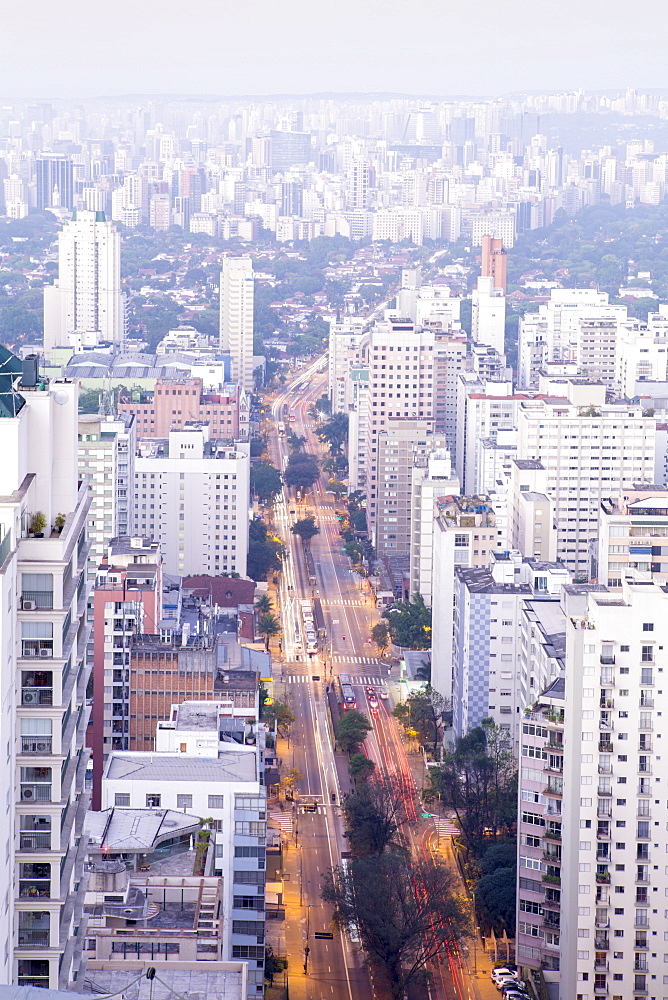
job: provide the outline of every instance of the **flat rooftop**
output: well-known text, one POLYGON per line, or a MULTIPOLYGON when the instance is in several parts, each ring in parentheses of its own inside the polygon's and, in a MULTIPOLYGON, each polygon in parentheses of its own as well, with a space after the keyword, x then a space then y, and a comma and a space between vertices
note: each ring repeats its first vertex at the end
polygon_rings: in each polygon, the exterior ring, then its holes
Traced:
MULTIPOLYGON (((245 976, 242 962, 156 963, 156 978, 150 981, 144 975, 132 985, 127 985, 145 970, 147 963, 124 962, 121 968, 113 969, 116 963, 104 962, 104 968, 94 968, 98 964, 93 960, 88 963, 87 973, 82 985, 82 992, 91 995, 122 993, 125 1000, 174 1000, 174 996, 187 996, 191 1000, 245 1000, 245 976)), ((72 1000, 73 993, 57 993, 50 991, 61 1000, 72 1000)), ((14 993, 8 1000, 21 1000, 14 993)), ((41 1000, 41 997, 31 996, 28 1000, 41 1000)), ((6 999, 0 993, 0 1000, 6 999)))
POLYGON ((98 812, 89 811, 86 815, 85 829, 89 837, 89 845, 94 848, 103 846, 112 853, 131 852, 150 852, 163 840, 198 829, 199 825, 199 817, 173 810, 157 809, 138 809, 114 807, 98 812))

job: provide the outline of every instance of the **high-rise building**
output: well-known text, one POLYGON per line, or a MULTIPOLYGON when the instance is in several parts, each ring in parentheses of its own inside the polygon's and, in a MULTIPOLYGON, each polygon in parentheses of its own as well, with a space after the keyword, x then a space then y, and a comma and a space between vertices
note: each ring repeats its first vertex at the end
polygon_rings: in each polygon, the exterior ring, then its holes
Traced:
POLYGON ((206 573, 214 574, 234 571, 245 576, 248 545, 248 520, 250 463, 248 442, 229 443, 211 438, 208 424, 194 424, 170 432, 167 447, 164 442, 145 441, 135 461, 134 501, 135 507, 135 531, 160 541, 166 573, 179 576, 206 573))
POLYGON ((252 260, 248 257, 234 258, 228 257, 223 260, 220 283, 220 348, 231 357, 231 379, 249 392, 254 390, 253 363, 254 309, 254 282, 252 260))
POLYGON ((620 587, 622 579, 629 574, 664 584, 668 582, 668 549, 660 543, 668 536, 668 486, 636 483, 625 489, 615 498, 603 499, 601 503, 598 542, 592 554, 591 577, 611 588, 620 587))
POLYGON ((668 599, 664 588, 652 582, 623 579, 620 589, 601 586, 565 587, 561 627, 554 622, 548 644, 562 651, 564 671, 533 699, 533 712, 522 721, 517 926, 517 962, 527 970, 540 967, 562 997, 594 996, 633 997, 660 996, 665 963, 660 944, 668 930, 666 912, 660 902, 661 872, 668 847, 666 799, 659 794, 663 724, 667 704, 660 688, 668 644, 668 599))
POLYGON ((163 439, 168 437, 170 430, 178 430, 193 421, 209 424, 211 436, 225 440, 246 440, 249 436, 249 403, 248 394, 238 386, 227 386, 223 392, 204 392, 202 378, 157 378, 154 390, 143 393, 124 393, 119 396, 118 409, 121 414, 134 415, 137 423, 137 438, 163 439))
POLYGON ((420 456, 413 461, 410 515, 411 519, 410 536, 410 594, 420 593, 427 605, 431 607, 433 594, 433 540, 437 502, 445 502, 446 498, 459 495, 459 483, 454 473, 447 448, 436 446, 438 438, 434 438, 433 444, 434 450, 425 457, 420 456))
POLYGON ((90 667, 85 655, 91 629, 87 619, 86 563, 88 552, 86 525, 90 500, 86 481, 79 483, 77 464, 77 388, 70 380, 39 380, 30 359, 24 364, 0 347, 3 373, 0 377, 0 546, 2 615, 0 621, 0 642, 3 650, 0 680, 7 759, 0 772, 0 792, 6 808, 5 843, 0 860, 0 881, 3 887, 4 913, 0 935, 0 981, 19 985, 65 988, 80 969, 84 932, 82 921, 84 844, 80 837, 88 798, 84 790, 88 753, 84 745, 88 714, 86 695, 90 667))
POLYGON ((283 173, 288 171, 293 167, 308 164, 312 158, 310 133, 277 129, 272 129, 270 133, 270 144, 269 148, 271 159, 271 166, 274 173, 283 173))
POLYGON ((494 288, 499 289, 505 294, 507 290, 507 254, 503 246, 503 240, 485 234, 482 238, 482 254, 481 277, 492 277, 494 288))
POLYGON ((73 187, 73 163, 70 157, 56 154, 42 155, 35 162, 36 190, 36 207, 41 210, 54 206, 58 206, 72 210, 74 206, 73 187))
POLYGON ((134 415, 124 414, 116 418, 90 414, 79 414, 79 471, 89 477, 92 499, 88 524, 91 546, 89 560, 89 578, 94 579, 105 552, 105 547, 112 537, 132 534, 134 518, 133 502, 134 464, 136 441, 134 415))
POLYGON ((126 329, 126 300, 121 288, 120 259, 120 235, 112 223, 107 221, 103 212, 78 211, 59 234, 58 278, 55 283, 44 287, 44 346, 47 351, 56 346, 71 347, 75 350, 96 346, 102 342, 120 345, 124 342, 126 329))
POLYGON ((101 809, 101 786, 104 766, 111 750, 129 750, 130 658, 131 640, 134 635, 146 633, 153 635, 158 632, 162 616, 163 581, 162 562, 158 543, 151 539, 126 536, 111 539, 99 566, 93 593, 94 649, 93 671, 94 697, 89 740, 93 753, 92 809, 101 809))
POLYGON ((506 301, 504 292, 494 286, 495 277, 478 277, 476 288, 472 292, 472 338, 474 342, 490 346, 503 356, 505 349, 505 331, 506 301))
POLYGON ((348 190, 347 199, 347 204, 350 209, 366 209, 368 206, 368 195, 370 176, 370 167, 368 161, 362 158, 356 158, 351 163, 348 170, 347 185, 348 190))

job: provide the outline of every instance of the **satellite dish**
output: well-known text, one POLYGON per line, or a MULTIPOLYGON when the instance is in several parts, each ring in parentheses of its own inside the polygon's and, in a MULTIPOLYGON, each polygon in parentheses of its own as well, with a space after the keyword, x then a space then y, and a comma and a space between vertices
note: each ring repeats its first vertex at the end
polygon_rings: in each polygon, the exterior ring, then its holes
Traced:
POLYGON ((54 397, 55 402, 59 405, 64 405, 69 401, 70 397, 68 392, 64 390, 59 390, 55 392, 54 397))

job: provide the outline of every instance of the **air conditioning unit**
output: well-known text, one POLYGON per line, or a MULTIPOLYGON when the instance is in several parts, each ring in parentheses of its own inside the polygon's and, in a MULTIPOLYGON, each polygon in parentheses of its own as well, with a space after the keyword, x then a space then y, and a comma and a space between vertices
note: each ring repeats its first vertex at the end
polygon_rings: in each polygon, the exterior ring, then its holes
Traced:
POLYGON ((23 800, 29 800, 34 798, 34 789, 27 787, 22 789, 21 796, 23 800))
POLYGON ((25 600, 25 598, 22 602, 22 610, 28 611, 32 611, 36 609, 36 602, 32 600, 25 600))
POLYGON ((49 748, 48 743, 44 742, 39 742, 35 744, 36 752, 48 752, 49 748))
POLYGON ((52 655, 52 651, 48 649, 40 649, 39 652, 40 657, 51 657, 52 655))
POLYGON ((28 692, 24 691, 22 700, 23 704, 34 704, 37 700, 37 693, 28 692))

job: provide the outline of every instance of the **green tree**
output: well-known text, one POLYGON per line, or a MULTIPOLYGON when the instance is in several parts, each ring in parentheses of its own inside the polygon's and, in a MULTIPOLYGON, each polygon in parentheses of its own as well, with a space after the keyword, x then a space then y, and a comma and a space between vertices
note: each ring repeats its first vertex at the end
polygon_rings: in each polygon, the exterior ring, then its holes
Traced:
POLYGON ((327 442, 332 454, 340 453, 348 436, 348 418, 347 414, 338 412, 332 415, 328 421, 317 431, 317 435, 323 442, 327 442))
POLYGON ((264 977, 272 986, 275 975, 287 969, 288 963, 286 959, 282 959, 275 955, 271 945, 265 945, 264 977))
POLYGON ((322 897, 334 907, 334 919, 342 930, 354 922, 359 928, 365 949, 372 960, 382 970, 386 980, 386 990, 381 992, 395 1000, 403 1000, 412 984, 423 979, 426 968, 467 933, 468 919, 457 893, 457 879, 455 874, 438 861, 420 855, 410 858, 395 851, 352 859, 345 868, 334 868, 324 877, 322 897))
POLYGON ((381 656, 386 652, 390 644, 390 636, 388 623, 384 621, 381 621, 372 627, 371 632, 371 637, 376 645, 381 656))
POLYGON ((86 414, 95 414, 99 413, 100 403, 100 390, 90 390, 79 393, 78 402, 78 412, 86 414))
POLYGON ((476 888, 476 914, 479 923, 484 932, 488 932, 492 930, 496 933, 501 933, 505 930, 511 934, 515 926, 516 869, 516 864, 506 867, 501 867, 482 877, 478 882, 476 888))
POLYGON ((281 630, 280 620, 274 615, 270 613, 266 613, 259 616, 257 627, 258 633, 265 638, 265 650, 269 651, 269 643, 271 638, 280 634, 281 630))
POLYGON ((417 649, 428 649, 431 645, 431 611, 426 605, 421 595, 415 594, 410 602, 403 601, 397 602, 383 612, 383 617, 387 619, 391 638, 396 645, 406 648, 417 649))
POLYGON ((271 502, 281 491, 282 485, 280 473, 276 468, 267 463, 261 463, 251 466, 250 475, 250 485, 252 493, 262 502, 271 502))
POLYGON ((292 452, 296 452, 301 451, 307 440, 305 436, 295 434, 292 430, 288 434, 287 439, 288 445, 292 452))
POLYGON ((356 784, 366 782, 374 773, 376 769, 375 763, 363 753, 356 753, 351 756, 349 762, 349 773, 351 778, 356 784))
POLYGON ((276 723, 278 729, 284 731, 288 729, 295 720, 295 716, 287 704, 281 701, 274 701, 272 704, 263 706, 263 720, 269 725, 276 723))
MULTIPOLYGON (((356 857, 383 853, 386 849, 404 850, 397 837, 400 826, 405 818, 403 790, 399 781, 388 778, 371 777, 366 780, 358 783, 354 792, 346 797, 344 804, 347 830, 346 835, 352 852, 356 857)), ((351 760, 365 755, 355 754, 351 760)))
POLYGON ((301 489, 308 489, 317 481, 320 475, 320 470, 316 456, 307 453, 297 452, 293 452, 290 456, 284 476, 284 480, 286 485, 295 487, 301 489))
POLYGON ((512 834, 516 820, 517 769, 509 733, 501 729, 489 719, 456 740, 455 747, 440 766, 429 770, 430 785, 425 795, 427 801, 439 794, 444 804, 454 810, 469 850, 477 857, 482 857, 487 837, 512 834))
POLYGON ((347 485, 339 479, 331 478, 327 482, 327 492, 331 492, 337 501, 347 492, 347 485))
POLYGON ((372 727, 366 715, 355 709, 351 709, 344 712, 339 721, 336 734, 336 740, 341 750, 352 755, 358 752, 372 727))
POLYGON ((306 517, 298 520, 291 526, 291 532, 301 538, 305 548, 310 547, 310 540, 321 532, 316 523, 313 514, 306 517))
POLYGON ((254 605, 255 611, 260 614, 269 613, 273 611, 273 602, 267 594, 262 594, 256 601, 254 605))
POLYGON ((292 799, 294 795, 294 791, 297 783, 303 780, 304 776, 299 770, 298 768, 292 767, 281 777, 280 786, 288 799, 292 799))
POLYGON ((316 411, 322 414, 327 415, 331 414, 331 402, 328 395, 325 394, 316 400, 314 407, 316 411))
POLYGON ((424 690, 412 692, 402 706, 397 706, 393 712, 402 722, 407 729, 416 730, 423 742, 430 741, 435 756, 440 739, 440 732, 446 705, 446 699, 428 683, 424 690))

